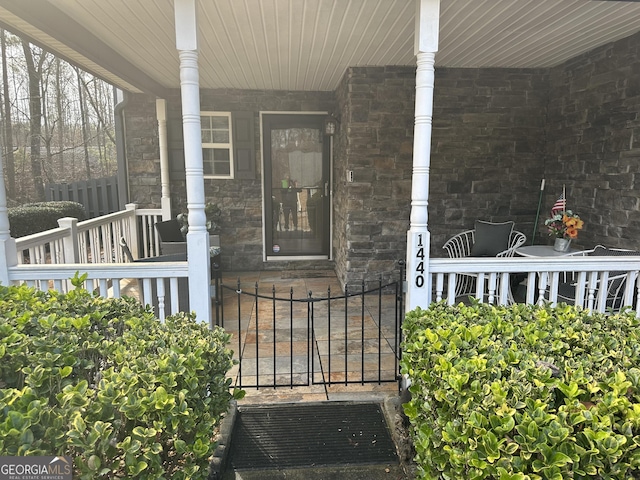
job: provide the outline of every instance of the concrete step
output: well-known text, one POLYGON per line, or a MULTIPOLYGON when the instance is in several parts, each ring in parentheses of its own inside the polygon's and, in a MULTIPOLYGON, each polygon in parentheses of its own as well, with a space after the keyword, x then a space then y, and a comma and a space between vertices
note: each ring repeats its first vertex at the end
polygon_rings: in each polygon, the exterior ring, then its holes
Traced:
POLYGON ((283 479, 290 480, 409 480, 411 477, 407 475, 399 465, 360 465, 356 466, 344 466, 299 468, 293 469, 228 471, 222 478, 222 480, 279 480, 283 479))

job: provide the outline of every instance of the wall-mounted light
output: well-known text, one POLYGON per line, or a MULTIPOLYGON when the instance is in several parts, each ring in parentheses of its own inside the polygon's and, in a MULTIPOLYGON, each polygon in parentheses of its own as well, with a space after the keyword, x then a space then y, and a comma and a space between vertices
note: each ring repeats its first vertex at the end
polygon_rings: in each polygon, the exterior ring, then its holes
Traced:
POLYGON ((336 118, 331 115, 329 115, 325 118, 324 123, 324 131, 325 135, 332 136, 336 134, 337 132, 337 128, 338 122, 336 118))

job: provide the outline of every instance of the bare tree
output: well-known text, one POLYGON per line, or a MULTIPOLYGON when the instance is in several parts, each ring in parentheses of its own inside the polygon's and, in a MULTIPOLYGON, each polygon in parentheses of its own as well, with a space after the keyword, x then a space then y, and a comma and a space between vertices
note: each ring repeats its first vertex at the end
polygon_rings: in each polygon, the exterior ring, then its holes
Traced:
POLYGON ((46 155, 46 161, 43 162, 43 171, 48 183, 53 183, 53 172, 55 172, 55 167, 53 163, 53 158, 54 154, 52 150, 52 146, 53 138, 55 133, 57 120, 54 116, 49 114, 47 98, 49 97, 49 89, 48 87, 50 83, 49 79, 51 75, 51 64, 47 61, 47 67, 42 66, 41 73, 41 87, 42 109, 42 119, 43 129, 42 138, 44 142, 46 155))
POLYGON ((45 52, 8 32, 0 32, 0 53, 2 57, 2 80, 0 118, 4 123, 0 130, 6 152, 4 156, 8 197, 14 204, 44 199, 44 182, 61 183, 85 180, 100 176, 112 176, 117 168, 113 116, 113 90, 108 84, 45 52))
POLYGON ((11 102, 9 94, 8 71, 7 60, 6 37, 4 29, 0 30, 0 44, 2 60, 3 101, 4 123, 4 152, 5 176, 7 183, 7 194, 9 199, 13 200, 16 198, 15 175, 15 162, 13 150, 13 133, 11 107, 11 102))
POLYGON ((41 52, 36 66, 31 46, 27 40, 22 39, 22 43, 27 69, 28 76, 30 131, 30 153, 31 167, 36 200, 44 200, 45 196, 42 171, 41 146, 42 122, 41 71, 45 56, 45 52, 41 52))
POLYGON ((102 169, 103 175, 107 174, 108 166, 108 157, 106 153, 107 147, 106 136, 109 140, 111 145, 115 145, 115 131, 113 121, 111 98, 111 94, 105 95, 104 89, 105 83, 92 77, 89 82, 84 82, 84 78, 80 78, 83 82, 85 97, 86 101, 90 104, 96 117, 96 132, 95 139, 99 154, 99 158, 102 169), (89 83, 93 83, 93 91, 89 87, 89 83))
POLYGON ((59 172, 64 172, 64 135, 65 123, 62 100, 63 99, 62 80, 62 63, 60 59, 56 58, 55 90, 55 95, 56 111, 58 119, 58 161, 55 169, 59 172))
POLYGON ((78 81, 78 95, 81 121, 84 152, 84 158, 87 178, 91 178, 90 160, 88 146, 89 142, 88 121, 83 93, 84 91, 83 82, 79 68, 75 68, 78 81))

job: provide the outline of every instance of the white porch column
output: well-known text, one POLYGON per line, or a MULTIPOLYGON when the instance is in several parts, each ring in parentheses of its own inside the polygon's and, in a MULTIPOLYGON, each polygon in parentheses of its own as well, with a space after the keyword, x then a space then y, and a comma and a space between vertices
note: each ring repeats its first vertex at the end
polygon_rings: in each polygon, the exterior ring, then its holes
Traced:
POLYGON ((176 45, 179 52, 184 145, 189 232, 187 236, 187 252, 189 267, 189 295, 190 309, 196 312, 198 321, 210 324, 211 318, 209 238, 206 228, 205 203, 200 114, 196 9, 195 0, 175 0, 176 45))
POLYGON ((167 124, 166 103, 166 99, 156 99, 156 112, 158 124, 159 150, 160 156, 161 178, 161 201, 162 219, 165 221, 171 219, 170 179, 169 168, 168 142, 167 135, 167 124))
POLYGON ((10 285, 8 267, 17 265, 17 254, 15 240, 10 235, 10 227, 9 223, 4 173, 2 155, 0 151, 0 284, 6 286, 10 285))
POLYGON ((428 228, 428 200, 432 126, 435 52, 438 48, 440 0, 416 0, 416 20, 414 52, 417 58, 414 137, 413 154, 412 195, 410 223, 407 239, 407 293, 406 306, 409 311, 419 306, 423 308, 427 308, 431 300, 431 279, 429 269, 430 235, 428 228))

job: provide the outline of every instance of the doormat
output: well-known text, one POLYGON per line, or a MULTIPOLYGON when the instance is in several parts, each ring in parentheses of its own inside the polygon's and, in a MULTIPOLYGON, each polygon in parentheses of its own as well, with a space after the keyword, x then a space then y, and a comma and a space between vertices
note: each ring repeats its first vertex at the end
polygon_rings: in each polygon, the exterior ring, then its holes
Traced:
POLYGON ((379 404, 334 403, 297 405, 283 405, 263 407, 247 407, 239 409, 232 435, 230 462, 235 470, 250 469, 301 467, 398 463, 396 449, 379 404))

